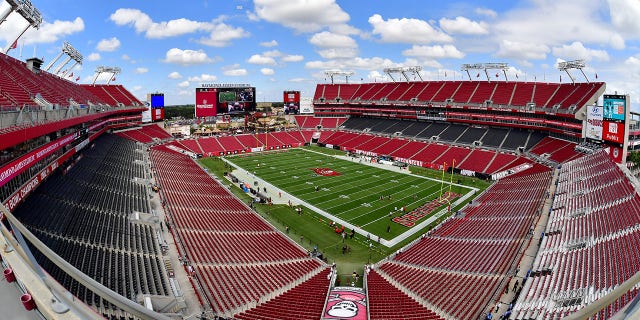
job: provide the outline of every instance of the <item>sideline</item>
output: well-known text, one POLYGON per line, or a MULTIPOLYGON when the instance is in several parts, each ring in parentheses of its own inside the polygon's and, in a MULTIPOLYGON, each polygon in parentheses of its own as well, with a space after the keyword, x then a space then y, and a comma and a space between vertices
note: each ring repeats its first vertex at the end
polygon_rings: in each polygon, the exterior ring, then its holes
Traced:
MULTIPOLYGON (((248 182, 258 182, 259 188, 267 188, 267 193, 271 196, 274 203, 287 204, 290 200, 293 205, 303 205, 330 220, 345 226, 346 228, 355 230, 357 233, 389 248, 394 246, 421 231, 422 229, 448 213, 447 208, 443 209, 427 218, 405 232, 391 239, 384 239, 327 212, 278 188, 270 183, 235 164, 224 155, 219 158, 235 169, 231 173, 241 181, 248 182)), ((408 175, 437 182, 441 182, 439 180, 410 173, 402 170, 398 167, 380 164, 366 163, 364 162, 359 164, 367 165, 390 171, 408 175)), ((478 193, 478 188, 463 185, 454 183, 450 184, 470 190, 455 201, 451 203, 451 207, 455 207, 478 193)), ((350 157, 335 155, 330 155, 316 151, 299 148, 295 148, 301 150, 339 159, 347 161, 352 161, 350 157)))

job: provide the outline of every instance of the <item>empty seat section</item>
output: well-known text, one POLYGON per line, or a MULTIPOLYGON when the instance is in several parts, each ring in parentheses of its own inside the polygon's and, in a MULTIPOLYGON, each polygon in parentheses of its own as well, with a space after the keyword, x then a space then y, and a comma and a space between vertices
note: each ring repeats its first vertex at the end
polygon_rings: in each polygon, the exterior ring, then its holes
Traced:
POLYGON ((453 81, 445 81, 443 85, 439 90, 433 97, 430 101, 437 102, 445 102, 445 100, 452 98, 455 91, 460 87, 462 83, 461 82, 453 81))
MULTIPOLYGON (((277 231, 230 193, 228 189, 212 178, 187 156, 178 153, 168 152, 165 146, 152 147, 151 156, 158 180, 161 185, 160 194, 166 205, 166 210, 172 224, 174 232, 195 269, 196 277, 215 313, 233 313, 274 297, 278 299, 286 299, 290 297, 287 288, 296 286, 323 272, 324 281, 316 284, 328 287, 326 276, 327 265, 314 258, 310 258, 307 252, 277 231)), ((325 298, 317 293, 316 298, 323 303, 325 298)))
POLYGON ((439 135, 440 140, 451 142, 455 142, 458 138, 468 127, 467 125, 454 124, 450 124, 447 128, 442 131, 439 135))
POLYGON ((487 128, 475 127, 468 127, 466 131, 457 139, 457 142, 460 143, 471 144, 476 141, 480 141, 483 135, 487 132, 487 128))
POLYGON ((523 82, 517 82, 515 86, 515 91, 511 100, 510 104, 514 106, 524 106, 528 103, 532 102, 533 92, 535 83, 523 82))
POLYGON ((513 82, 497 82, 497 85, 491 99, 494 105, 509 105, 511 99, 514 94, 514 89, 516 84, 513 82))
POLYGON ((498 147, 501 145, 504 139, 508 133, 509 129, 495 128, 489 128, 488 132, 486 133, 482 139, 482 142, 483 146, 498 147))
POLYGON ((490 82, 480 81, 482 82, 478 82, 478 85, 473 94, 469 99, 469 103, 483 104, 485 101, 490 100, 493 93, 497 85, 496 83, 490 82))
POLYGON ((455 92, 453 98, 453 102, 466 104, 469 100, 471 96, 479 85, 479 82, 473 81, 463 81, 455 92))

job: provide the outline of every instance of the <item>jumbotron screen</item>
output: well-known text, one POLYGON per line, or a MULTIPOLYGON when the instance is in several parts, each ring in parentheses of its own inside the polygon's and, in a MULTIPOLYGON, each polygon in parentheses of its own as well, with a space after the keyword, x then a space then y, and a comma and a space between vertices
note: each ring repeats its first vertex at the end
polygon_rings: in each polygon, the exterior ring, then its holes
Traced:
POLYGON ((283 93, 284 113, 287 114, 299 114, 300 112, 300 91, 284 91, 283 93))
POLYGON ((231 85, 221 84, 219 85, 209 85, 196 88, 196 94, 195 113, 196 117, 207 117, 225 114, 243 114, 247 112, 251 112, 256 110, 255 87, 240 85, 231 85))

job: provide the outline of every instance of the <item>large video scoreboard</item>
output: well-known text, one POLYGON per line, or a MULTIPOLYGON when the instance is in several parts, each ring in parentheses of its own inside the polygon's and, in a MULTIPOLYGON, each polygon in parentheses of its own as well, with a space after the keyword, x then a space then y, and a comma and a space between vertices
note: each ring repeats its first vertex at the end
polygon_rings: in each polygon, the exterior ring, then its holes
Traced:
POLYGON ((244 113, 255 111, 256 107, 256 89, 247 84, 202 84, 200 87, 196 88, 195 117, 210 117, 225 114, 246 114, 244 113))
POLYGON ((284 113, 287 114, 299 114, 300 112, 300 91, 284 91, 283 93, 283 97, 284 113))
POLYGON ((607 94, 603 95, 602 128, 602 139, 608 147, 609 154, 616 162, 621 163, 625 162, 627 154, 629 115, 628 105, 629 105, 629 95, 607 94))
POLYGON ((151 93, 147 95, 147 100, 150 104, 151 118, 152 122, 164 120, 165 112, 164 107, 165 109, 164 94, 162 93, 151 93))

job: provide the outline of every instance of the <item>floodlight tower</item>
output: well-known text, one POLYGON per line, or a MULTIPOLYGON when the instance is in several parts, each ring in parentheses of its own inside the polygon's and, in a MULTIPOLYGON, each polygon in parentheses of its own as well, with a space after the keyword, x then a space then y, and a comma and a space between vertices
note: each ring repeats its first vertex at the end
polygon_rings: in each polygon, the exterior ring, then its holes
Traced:
POLYGON ((98 66, 95 71, 96 73, 94 78, 92 82, 92 85, 94 85, 100 75, 100 74, 105 73, 110 74, 110 76, 106 84, 109 84, 111 81, 115 76, 117 74, 121 73, 121 69, 118 67, 110 67, 98 66))
POLYGON ((67 69, 63 72, 62 77, 66 76, 77 64, 82 64, 83 56, 72 46, 68 42, 64 42, 62 48, 61 52, 46 66, 45 71, 49 71, 53 66, 59 59, 64 53, 68 56, 63 63, 59 65, 53 73, 57 75, 65 65, 72 60, 76 61, 71 67, 67 69))
POLYGON ((347 84, 348 82, 348 78, 354 74, 354 72, 352 71, 331 70, 326 70, 328 71, 324 71, 325 75, 329 76, 331 79, 331 84, 334 84, 334 76, 337 75, 341 76, 345 76, 345 80, 347 84))
POLYGON ((581 59, 578 60, 576 60, 561 62, 558 63, 558 70, 563 71, 565 71, 573 83, 575 83, 575 79, 571 73, 568 71, 571 69, 576 69, 580 70, 580 71, 589 84, 589 80, 585 73, 584 74, 583 68, 586 67, 585 61, 581 59))
POLYGON ((3 52, 7 54, 17 40, 31 27, 37 28, 38 30, 42 22, 42 16, 40 12, 35 8, 29 0, 7 0, 11 8, 9 12, 3 13, 0 23, 14 10, 22 16, 29 24, 22 30, 18 36, 8 43, 3 52))
POLYGON ((409 82, 410 80, 409 75, 408 77, 407 73, 413 74, 415 79, 416 74, 421 81, 423 80, 420 74, 421 69, 423 68, 420 66, 413 66, 411 67, 404 67, 386 68, 382 70, 395 82, 396 82, 396 80, 393 76, 394 73, 400 73, 405 79, 405 81, 409 82))
POLYGON ((483 70, 486 76, 488 81, 491 81, 491 77, 489 75, 488 70, 497 70, 502 71, 505 78, 508 81, 507 73, 505 72, 509 69, 507 63, 477 63, 473 64, 463 64, 460 71, 466 71, 470 81, 471 77, 469 70, 483 70))

